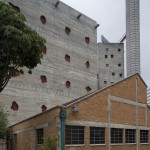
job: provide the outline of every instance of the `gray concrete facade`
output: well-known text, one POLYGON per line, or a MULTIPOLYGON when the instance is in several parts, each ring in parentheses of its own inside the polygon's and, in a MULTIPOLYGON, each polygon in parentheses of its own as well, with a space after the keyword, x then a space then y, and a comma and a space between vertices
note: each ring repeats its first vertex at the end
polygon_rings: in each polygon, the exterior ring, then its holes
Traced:
POLYGON ((124 51, 123 44, 105 44, 101 43, 97 44, 97 31, 95 27, 97 23, 83 14, 78 20, 77 16, 81 13, 61 2, 55 7, 57 0, 10 0, 11 1, 5 0, 6 2, 10 2, 19 7, 21 12, 25 15, 27 21, 26 24, 35 30, 47 40, 46 46, 47 50, 43 57, 42 64, 37 66, 33 71, 31 76, 28 72, 26 68, 24 68, 24 74, 18 77, 12 78, 1 94, 0 99, 0 103, 6 106, 10 113, 9 120, 11 125, 41 112, 41 108, 44 104, 48 109, 82 96, 88 93, 104 87, 121 80, 124 76, 124 51), (19 108, 17 111, 12 110, 11 106, 14 101, 18 104, 19 108), (41 15, 46 18, 46 24, 42 24, 40 20, 41 15), (42 83, 40 77, 45 76, 48 82, 42 83), (66 27, 70 29, 70 35, 66 34, 65 29, 66 27), (70 61, 66 61, 65 55, 70 56, 70 61), (87 36, 89 39, 89 44, 84 40, 87 36), (109 55, 106 61, 104 57, 105 53, 109 55), (65 87, 68 80, 70 82, 69 87, 65 87), (110 64, 109 68, 106 68, 106 63, 110 64), (116 72, 114 76, 112 76, 112 72, 116 72), (108 53, 104 50, 108 48, 108 53), (110 58, 112 54, 115 58, 110 58), (106 79, 107 84, 103 84, 106 79), (121 67, 117 65, 121 63, 121 67))
POLYGON ((138 73, 140 74, 140 17, 139 10, 140 4, 139 0, 126 0, 126 46, 127 64, 127 76, 129 76, 133 74, 138 73))
POLYGON ((99 89, 100 89, 116 82, 124 78, 124 47, 123 43, 98 43, 98 77, 99 84, 98 85, 99 89))

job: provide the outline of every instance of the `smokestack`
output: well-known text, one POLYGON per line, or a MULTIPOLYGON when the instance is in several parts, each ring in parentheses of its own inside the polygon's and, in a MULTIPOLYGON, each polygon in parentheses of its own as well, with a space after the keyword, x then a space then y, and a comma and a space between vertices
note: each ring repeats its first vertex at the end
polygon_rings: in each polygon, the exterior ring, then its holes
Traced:
POLYGON ((140 22, 139 7, 140 3, 139 0, 126 0, 126 46, 127 64, 127 76, 129 76, 133 74, 138 73, 140 74, 140 22))

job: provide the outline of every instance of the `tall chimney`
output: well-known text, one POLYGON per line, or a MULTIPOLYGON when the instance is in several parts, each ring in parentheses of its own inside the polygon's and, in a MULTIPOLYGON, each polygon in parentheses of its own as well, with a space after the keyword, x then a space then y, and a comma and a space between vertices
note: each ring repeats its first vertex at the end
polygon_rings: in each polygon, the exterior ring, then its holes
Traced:
POLYGON ((126 43, 127 67, 127 76, 129 76, 133 74, 138 73, 140 74, 140 19, 139 10, 140 0, 126 0, 126 43))

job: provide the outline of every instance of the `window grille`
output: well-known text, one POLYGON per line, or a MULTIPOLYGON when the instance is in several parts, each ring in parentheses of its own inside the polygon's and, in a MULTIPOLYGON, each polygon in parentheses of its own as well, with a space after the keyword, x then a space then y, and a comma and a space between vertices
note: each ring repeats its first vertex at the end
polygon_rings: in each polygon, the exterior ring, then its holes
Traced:
POLYGON ((75 145, 84 144, 84 127, 80 126, 65 126, 65 141, 66 145, 75 145))
POLYGON ((17 134, 15 134, 13 135, 14 139, 14 145, 17 145, 17 134))
POLYGON ((97 127, 90 127, 90 144, 105 144, 105 128, 97 127))
POLYGON ((37 144, 43 144, 43 136, 44 138, 43 133, 43 128, 39 129, 37 129, 37 144))
POLYGON ((136 143, 136 130, 134 129, 126 129, 125 133, 126 131, 126 143, 136 143))
POLYGON ((140 130, 140 143, 149 143, 148 140, 148 132, 149 134, 148 130, 140 130))
POLYGON ((123 142, 123 129, 111 128, 111 143, 114 144, 122 144, 123 142))

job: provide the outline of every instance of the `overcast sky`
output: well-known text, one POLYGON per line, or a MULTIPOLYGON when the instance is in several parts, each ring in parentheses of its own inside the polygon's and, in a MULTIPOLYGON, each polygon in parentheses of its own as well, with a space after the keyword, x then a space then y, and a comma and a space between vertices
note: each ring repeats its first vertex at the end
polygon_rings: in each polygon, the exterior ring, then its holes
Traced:
MULTIPOLYGON (((111 42, 119 42, 119 41, 126 31, 125 14, 125 0, 60 0, 65 3, 84 14, 93 19, 98 23, 101 25, 98 29, 98 42, 101 42, 101 35, 103 35, 111 42)), ((140 0, 140 24, 141 44, 141 76, 148 86, 150 86, 150 47, 149 49, 150 41, 150 0, 140 0)))

